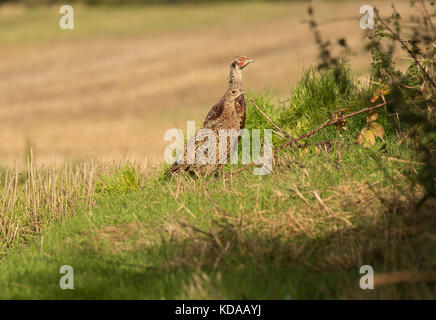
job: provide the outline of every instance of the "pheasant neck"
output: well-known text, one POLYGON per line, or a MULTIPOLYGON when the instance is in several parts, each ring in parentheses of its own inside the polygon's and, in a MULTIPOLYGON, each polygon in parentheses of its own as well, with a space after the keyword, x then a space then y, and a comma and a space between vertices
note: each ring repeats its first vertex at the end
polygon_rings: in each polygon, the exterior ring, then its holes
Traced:
POLYGON ((228 83, 230 88, 231 87, 242 88, 242 73, 240 67, 237 65, 231 65, 230 70, 229 79, 228 83))

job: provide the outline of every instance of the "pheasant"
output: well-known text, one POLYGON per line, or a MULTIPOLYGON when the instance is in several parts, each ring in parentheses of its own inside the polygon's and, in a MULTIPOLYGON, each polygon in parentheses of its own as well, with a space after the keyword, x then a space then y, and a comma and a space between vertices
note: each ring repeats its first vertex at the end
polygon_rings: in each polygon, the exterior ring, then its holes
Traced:
MULTIPOLYGON (((227 90, 236 89, 243 90, 242 79, 242 70, 250 63, 254 61, 244 56, 237 56, 231 61, 230 66, 230 72, 228 82, 228 86, 227 90)), ((243 129, 245 126, 246 114, 246 110, 245 99, 242 93, 235 101, 235 105, 236 113, 239 119, 239 129, 243 129)), ((219 117, 222 111, 222 103, 223 97, 217 104, 213 106, 207 115, 205 120, 204 125, 218 117, 219 117)))
POLYGON ((203 151, 200 147, 204 147, 207 140, 203 140, 199 130, 192 139, 196 139, 194 146, 196 162, 192 164, 187 163, 187 147, 185 147, 184 154, 184 163, 180 164, 174 163, 166 173, 173 174, 183 171, 203 176, 207 176, 212 174, 223 167, 229 160, 234 148, 229 142, 231 138, 227 138, 226 145, 226 160, 219 159, 219 138, 220 130, 229 130, 234 129, 236 134, 240 128, 240 118, 237 113, 235 107, 235 101, 245 93, 237 88, 229 88, 220 100, 214 107, 220 110, 219 114, 204 123, 202 129, 210 129, 215 135, 215 156, 214 163, 206 163, 202 164, 197 161, 199 156, 206 158, 208 157, 207 150, 203 151))

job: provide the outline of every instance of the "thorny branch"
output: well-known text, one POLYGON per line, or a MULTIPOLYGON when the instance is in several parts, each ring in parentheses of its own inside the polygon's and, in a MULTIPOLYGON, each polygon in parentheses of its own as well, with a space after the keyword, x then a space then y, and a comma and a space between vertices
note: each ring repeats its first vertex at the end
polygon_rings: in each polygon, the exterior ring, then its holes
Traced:
MULTIPOLYGON (((327 127, 335 124, 341 122, 346 119, 357 115, 377 109, 383 106, 387 105, 388 102, 383 102, 383 103, 370 107, 366 108, 353 112, 341 117, 334 120, 330 120, 326 122, 317 128, 299 137, 290 140, 273 150, 273 153, 276 153, 293 144, 305 138, 307 138, 327 127)), ((235 174, 245 170, 255 165, 255 162, 248 165, 233 172, 235 174)), ((389 103, 391 102, 393 101, 389 101, 389 103)))
POLYGON ((380 16, 378 10, 374 10, 376 14, 377 18, 380 22, 391 34, 393 38, 399 41, 404 50, 406 50, 408 54, 412 57, 424 75, 434 88, 436 88, 436 84, 420 62, 418 58, 414 52, 410 48, 405 40, 401 39, 401 38, 398 33, 394 32, 390 27, 380 16))

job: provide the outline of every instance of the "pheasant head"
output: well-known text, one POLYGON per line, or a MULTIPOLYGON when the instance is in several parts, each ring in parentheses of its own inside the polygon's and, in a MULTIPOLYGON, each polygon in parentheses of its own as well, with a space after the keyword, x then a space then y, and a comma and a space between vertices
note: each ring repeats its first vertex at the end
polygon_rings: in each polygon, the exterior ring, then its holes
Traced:
POLYGON ((230 71, 228 83, 230 88, 231 87, 242 88, 242 74, 241 70, 247 66, 250 63, 254 61, 250 59, 245 56, 237 56, 231 61, 230 66, 230 71))
POLYGON ((231 62, 231 66, 234 68, 238 68, 242 70, 244 68, 250 63, 254 61, 254 60, 247 58, 249 57, 243 56, 236 56, 231 62))
POLYGON ((239 89, 235 88, 232 89, 227 91, 225 95, 225 100, 229 102, 232 102, 240 96, 244 94, 245 92, 239 89))

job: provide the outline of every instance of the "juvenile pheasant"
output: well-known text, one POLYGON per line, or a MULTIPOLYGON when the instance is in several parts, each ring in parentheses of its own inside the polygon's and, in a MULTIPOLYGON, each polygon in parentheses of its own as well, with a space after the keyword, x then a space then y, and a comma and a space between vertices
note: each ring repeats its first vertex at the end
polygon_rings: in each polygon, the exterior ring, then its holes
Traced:
MULTIPOLYGON (((219 153, 219 131, 224 129, 229 130, 234 129, 236 133, 239 132, 240 120, 235 108, 235 100, 242 96, 244 92, 235 88, 229 88, 218 104, 214 105, 220 110, 219 115, 206 121, 201 129, 209 129, 214 133, 216 140, 214 145, 215 151, 214 163, 208 163, 202 164, 197 161, 198 157, 208 158, 207 149, 203 150, 204 145, 208 140, 199 134, 200 130, 196 132, 195 136, 192 139, 198 138, 194 146, 196 163, 191 164, 187 163, 188 158, 187 153, 187 146, 184 150, 184 164, 179 164, 175 163, 169 168, 168 173, 173 174, 183 171, 203 176, 207 176, 222 168, 226 164, 220 164, 219 153)), ((227 138, 226 149, 226 163, 230 158, 233 149, 230 143, 230 138, 227 138)))
MULTIPOLYGON (((243 91, 242 78, 242 70, 250 63, 254 61, 244 56, 237 56, 231 61, 230 66, 230 72, 228 80, 228 86, 227 90, 236 89, 243 91)), ((239 129, 243 129, 245 127, 246 113, 246 108, 244 96, 242 93, 235 101, 235 107, 236 113, 239 119, 239 129)), ((217 104, 212 107, 205 119, 204 124, 205 126, 209 122, 220 116, 222 109, 222 103, 223 97, 217 104)))

